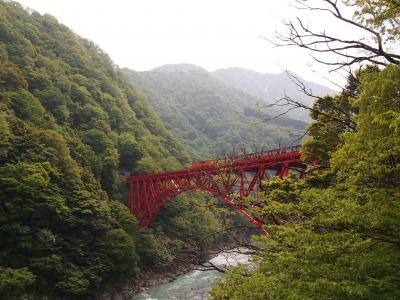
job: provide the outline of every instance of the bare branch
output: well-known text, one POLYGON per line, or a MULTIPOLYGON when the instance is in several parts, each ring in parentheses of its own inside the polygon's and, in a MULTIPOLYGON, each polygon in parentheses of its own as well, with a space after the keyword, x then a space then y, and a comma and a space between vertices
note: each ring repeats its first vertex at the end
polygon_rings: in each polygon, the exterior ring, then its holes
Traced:
POLYGON ((292 143, 290 144, 294 144, 302 140, 309 132, 308 128, 304 133, 297 138, 290 142, 292 143))
POLYGON ((333 71, 360 63, 365 61, 371 63, 384 66, 388 64, 400 64, 400 54, 391 52, 385 50, 381 33, 367 26, 345 17, 341 12, 336 1, 328 0, 320 0, 326 5, 321 7, 310 6, 308 0, 295 0, 296 5, 295 8, 302 10, 316 11, 328 13, 336 19, 343 23, 363 31, 375 42, 375 45, 370 45, 360 40, 352 39, 345 39, 335 36, 328 35, 325 31, 317 32, 306 26, 300 18, 296 18, 296 22, 283 22, 288 32, 284 34, 276 32, 274 40, 262 37, 276 47, 294 46, 306 49, 316 53, 324 54, 325 53, 334 53, 341 59, 335 62, 329 61, 322 58, 312 57, 318 62, 332 67, 333 71), (348 52, 352 50, 364 51, 364 55, 360 56, 355 56, 348 52))
POLYGON ((210 271, 214 270, 219 272, 221 273, 225 273, 227 272, 227 268, 225 269, 219 267, 215 264, 214 264, 210 261, 209 261, 202 263, 201 261, 199 264, 200 267, 196 267, 196 270, 205 271, 210 271))
MULTIPOLYGON (((216 235, 219 235, 223 233, 229 233, 232 237, 234 236, 230 234, 230 232, 232 229, 245 228, 255 230, 259 229, 256 227, 251 227, 247 225, 237 225, 233 226, 227 227, 217 231, 211 233, 205 236, 204 236, 202 240, 205 240, 210 238, 216 235)), ((238 244, 242 246, 242 244, 240 243, 238 244)))

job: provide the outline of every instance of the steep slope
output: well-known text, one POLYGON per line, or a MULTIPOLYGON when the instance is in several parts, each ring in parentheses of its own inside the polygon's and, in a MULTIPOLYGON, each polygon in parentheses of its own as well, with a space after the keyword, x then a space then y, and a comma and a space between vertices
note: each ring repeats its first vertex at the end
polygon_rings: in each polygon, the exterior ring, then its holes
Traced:
MULTIPOLYGON (((151 232, 137 229, 135 220, 122 203, 127 200, 127 189, 120 171, 144 172, 155 169, 179 167, 185 160, 185 154, 179 143, 165 128, 143 95, 132 86, 104 52, 92 43, 79 37, 51 16, 25 10, 17 3, 0 0, 0 299, 92 299, 102 291, 137 277, 141 268, 146 268, 165 258, 171 260, 168 240, 159 230, 156 236, 162 236, 163 242, 161 247, 151 232)), ((203 224, 213 220, 202 210, 192 210, 190 216, 185 218, 185 208, 178 213, 188 229, 191 222, 200 222, 194 228, 201 232, 203 224)), ((173 252, 186 243, 179 240, 187 230, 183 229, 173 243, 173 252)), ((178 210, 169 209, 170 225, 178 210)))
POLYGON ((242 147, 250 149, 257 147, 272 147, 280 144, 290 144, 296 137, 301 130, 307 125, 303 122, 285 118, 263 122, 271 116, 256 111, 256 99, 249 95, 218 80, 206 71, 196 66, 185 64, 183 65, 166 65, 147 72, 140 72, 124 69, 132 83, 137 86, 146 94, 168 129, 182 139, 194 159, 208 158, 231 151, 232 147, 242 147))
MULTIPOLYGON (((287 73, 274 74, 270 73, 261 73, 250 70, 239 68, 229 68, 225 69, 220 69, 213 72, 211 74, 226 84, 239 89, 263 101, 268 104, 274 103, 276 101, 286 95, 310 107, 312 106, 313 100, 312 98, 302 93, 297 86, 289 77, 287 73)), ((336 92, 324 86, 308 81, 302 79, 296 75, 294 75, 304 83, 308 90, 312 91, 312 93, 318 96, 322 96, 330 94, 335 94, 336 92)), ((310 119, 306 110, 293 110, 288 113, 287 116, 300 120, 309 121, 310 119)), ((285 108, 275 108, 270 111, 273 114, 283 112, 285 108)))
POLYGON ((265 184, 265 195, 255 199, 251 210, 263 212, 267 220, 280 219, 279 226, 270 225, 273 239, 266 239, 262 250, 256 253, 260 267, 253 272, 233 271, 228 276, 228 280, 220 282, 211 294, 214 300, 240 299, 400 299, 400 270, 399 266, 400 250, 400 121, 400 65, 391 64, 382 69, 372 65, 350 75, 345 90, 337 96, 318 99, 315 105, 318 113, 313 114, 313 121, 310 126, 310 135, 314 138, 303 143, 303 160, 310 162, 316 159, 323 167, 309 173, 305 182, 289 176, 282 180, 270 181, 265 184))

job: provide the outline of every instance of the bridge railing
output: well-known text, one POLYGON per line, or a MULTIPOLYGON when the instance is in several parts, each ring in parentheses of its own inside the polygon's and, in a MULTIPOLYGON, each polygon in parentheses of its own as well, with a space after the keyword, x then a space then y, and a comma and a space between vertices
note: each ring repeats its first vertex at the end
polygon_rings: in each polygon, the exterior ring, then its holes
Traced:
POLYGON ((212 167, 220 164, 226 164, 229 160, 230 162, 250 159, 263 157, 268 156, 272 156, 287 153, 300 152, 302 146, 298 145, 290 146, 279 148, 263 150, 257 152, 251 153, 245 153, 245 148, 235 148, 232 152, 230 157, 228 156, 224 158, 218 158, 214 160, 210 160, 196 161, 192 162, 187 168, 197 168, 212 167), (241 150, 242 154, 238 154, 237 150, 241 150))
POLYGON ((244 154, 236 156, 232 156, 232 159, 244 159, 255 158, 265 156, 269 156, 293 152, 300 152, 302 146, 298 145, 293 145, 295 146, 290 146, 279 148, 263 150, 259 151, 261 152, 257 152, 246 154, 244 154))

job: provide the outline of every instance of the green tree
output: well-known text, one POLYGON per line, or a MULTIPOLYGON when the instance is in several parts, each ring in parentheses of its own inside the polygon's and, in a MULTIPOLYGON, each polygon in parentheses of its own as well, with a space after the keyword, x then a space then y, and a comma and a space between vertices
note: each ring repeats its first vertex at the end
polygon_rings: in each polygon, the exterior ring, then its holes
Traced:
POLYGON ((119 135, 118 144, 118 148, 120 155, 120 166, 122 169, 131 170, 134 168, 136 162, 142 158, 143 154, 141 150, 139 145, 133 136, 127 133, 126 133, 119 135))
POLYGON ((397 0, 348 0, 344 2, 350 6, 357 6, 358 8, 354 15, 356 20, 364 25, 376 30, 380 32, 385 39, 390 40, 396 40, 400 35, 400 6, 397 0))
POLYGON ((330 165, 335 178, 329 185, 322 187, 309 180, 301 184, 292 182, 290 177, 276 183, 269 183, 265 201, 265 210, 274 216, 278 215, 280 222, 271 223, 268 228, 272 238, 264 241, 267 250, 259 253, 259 269, 253 273, 240 269, 233 271, 226 282, 222 282, 213 291, 213 298, 218 299, 286 299, 290 298, 307 299, 323 298, 332 299, 396 299, 400 296, 399 281, 400 254, 399 249, 400 207, 399 203, 400 161, 399 134, 384 123, 375 122, 376 117, 387 111, 400 112, 399 99, 400 66, 391 65, 381 71, 367 72, 361 78, 358 89, 359 95, 352 102, 358 113, 356 119, 357 131, 343 133, 340 137, 342 142, 339 148, 331 153, 330 165))
MULTIPOLYGON (((25 10, 16 2, 0 0, 0 229, 0 299, 89 299, 97 297, 105 291, 122 285, 139 276, 142 269, 164 262, 174 262, 171 252, 183 243, 180 239, 187 238, 183 231, 178 238, 164 228, 160 234, 153 234, 152 230, 138 229, 137 222, 126 206, 128 190, 123 177, 119 175, 120 170, 139 172, 155 169, 179 167, 188 159, 184 148, 166 129, 144 96, 131 85, 107 55, 93 43, 79 37, 51 16, 25 10)), ((215 223, 213 219, 203 218, 205 228, 215 223)), ((193 214, 186 212, 185 219, 201 216, 199 212, 193 214)), ((190 221, 180 220, 184 224, 190 221)))
POLYGON ((5 268, 0 267, 0 296, 2 299, 19 300, 19 299, 23 300, 34 299, 31 290, 33 285, 35 281, 35 276, 26 268, 17 269, 5 268))

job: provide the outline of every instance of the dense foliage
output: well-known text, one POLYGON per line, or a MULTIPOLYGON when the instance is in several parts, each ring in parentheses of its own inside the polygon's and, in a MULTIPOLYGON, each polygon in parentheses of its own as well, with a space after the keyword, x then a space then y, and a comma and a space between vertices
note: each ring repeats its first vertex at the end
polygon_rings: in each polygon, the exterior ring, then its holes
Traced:
POLYGON ((125 71, 132 83, 140 88, 146 94, 168 129, 183 141, 191 157, 195 159, 208 159, 219 155, 231 153, 232 147, 240 147, 245 148, 249 151, 254 151, 262 147, 270 148, 293 143, 298 143, 298 139, 306 125, 306 123, 285 117, 265 122, 273 116, 256 111, 257 99, 245 93, 222 82, 206 71, 198 67, 191 65, 181 64, 183 65, 166 65, 147 72, 136 72, 129 70, 125 71))
POLYGON ((385 117, 389 111, 395 115, 400 113, 400 66, 392 65, 380 71, 376 68, 366 68, 351 78, 348 88, 341 95, 319 99, 315 104, 323 114, 313 114, 314 121, 310 126, 313 139, 304 145, 305 160, 320 159, 322 167, 309 174, 307 180, 297 180, 293 177, 269 182, 265 184, 264 210, 272 238, 262 242, 268 249, 259 253, 259 269, 252 273, 240 269, 231 273, 228 280, 213 290, 214 299, 398 299, 400 295, 400 201, 400 138, 398 127, 392 124, 392 119, 385 117), (326 122, 324 114, 335 115, 338 123, 326 122))
MULTIPOLYGON (((200 193, 183 194, 167 205, 149 229, 140 229, 126 207, 127 190, 122 174, 150 172, 156 170, 177 168, 188 161, 189 155, 196 158, 212 157, 235 146, 248 148, 290 143, 305 123, 285 118, 266 125, 259 121, 270 116, 256 113, 251 97, 220 82, 203 70, 192 66, 171 66, 145 73, 126 72, 130 79, 94 44, 77 36, 51 16, 25 10, 16 2, 0 1, 0 299, 91 299, 105 291, 139 277, 148 269, 159 270, 180 262, 195 262, 217 242, 227 242, 222 238, 215 240, 213 233, 238 221, 225 209, 208 209, 216 203, 200 193), (152 103, 132 85, 130 81, 142 88, 152 103), (184 140, 184 147, 168 130, 184 140), (165 127, 154 111, 161 113, 165 127)), ((319 167, 308 174, 307 180, 298 180, 293 176, 264 183, 264 196, 252 207, 257 215, 263 214, 272 238, 260 241, 266 250, 258 253, 259 269, 253 272, 238 268, 212 292, 215 299, 299 299, 316 298, 339 299, 398 299, 400 274, 400 205, 400 67, 393 65, 381 70, 375 67, 367 67, 350 77, 347 88, 340 95, 323 97, 316 102, 309 131, 313 139, 304 143, 303 154, 305 162, 318 161, 319 167)), ((386 39, 392 41, 398 38, 398 13, 392 7, 395 1, 348 1, 362 8, 356 18, 374 28, 388 28, 386 39), (380 3, 388 5, 390 12, 381 9, 380 3)))
MULTIPOLYGON (((318 166, 310 169, 305 180, 298 180, 293 176, 264 183, 264 207, 254 209, 262 209, 266 216, 266 224, 273 238, 259 242, 266 248, 258 253, 259 268, 252 273, 243 268, 232 271, 226 282, 220 282, 212 293, 215 299, 400 299, 400 131, 400 66, 396 60, 388 59, 392 63, 380 68, 375 65, 365 66, 349 76, 347 85, 340 95, 319 98, 314 105, 312 113, 313 122, 308 126, 312 139, 303 143, 303 157, 306 162, 318 161, 318 166)), ((377 31, 376 37, 386 43, 398 43, 400 37, 398 27, 400 14, 398 1, 384 0, 342 0, 344 4, 352 7, 355 12, 352 25, 377 31)), ((338 14, 337 1, 325 1, 335 7, 338 14)), ((378 53, 375 58, 377 62, 386 54, 378 53)), ((318 39, 318 35, 311 33, 310 37, 318 39)), ((331 49, 331 53, 339 54, 331 49)))
MULTIPOLYGON (((165 211, 169 213, 169 226, 179 226, 179 233, 164 232, 163 217, 155 235, 152 230, 141 230, 126 208, 127 190, 124 179, 120 174, 146 172, 168 168, 176 168, 186 161, 186 154, 179 142, 167 131, 142 94, 132 86, 104 52, 91 42, 79 37, 51 16, 25 10, 16 2, 0 1, 0 299, 89 299, 114 285, 118 285, 137 277, 145 270, 161 263, 167 264, 176 260, 175 252, 184 248, 184 240, 196 230, 207 232, 218 226, 218 222, 202 209, 185 205, 192 200, 183 196, 165 211)), ((194 249, 199 252, 210 245, 196 239, 194 249)))

